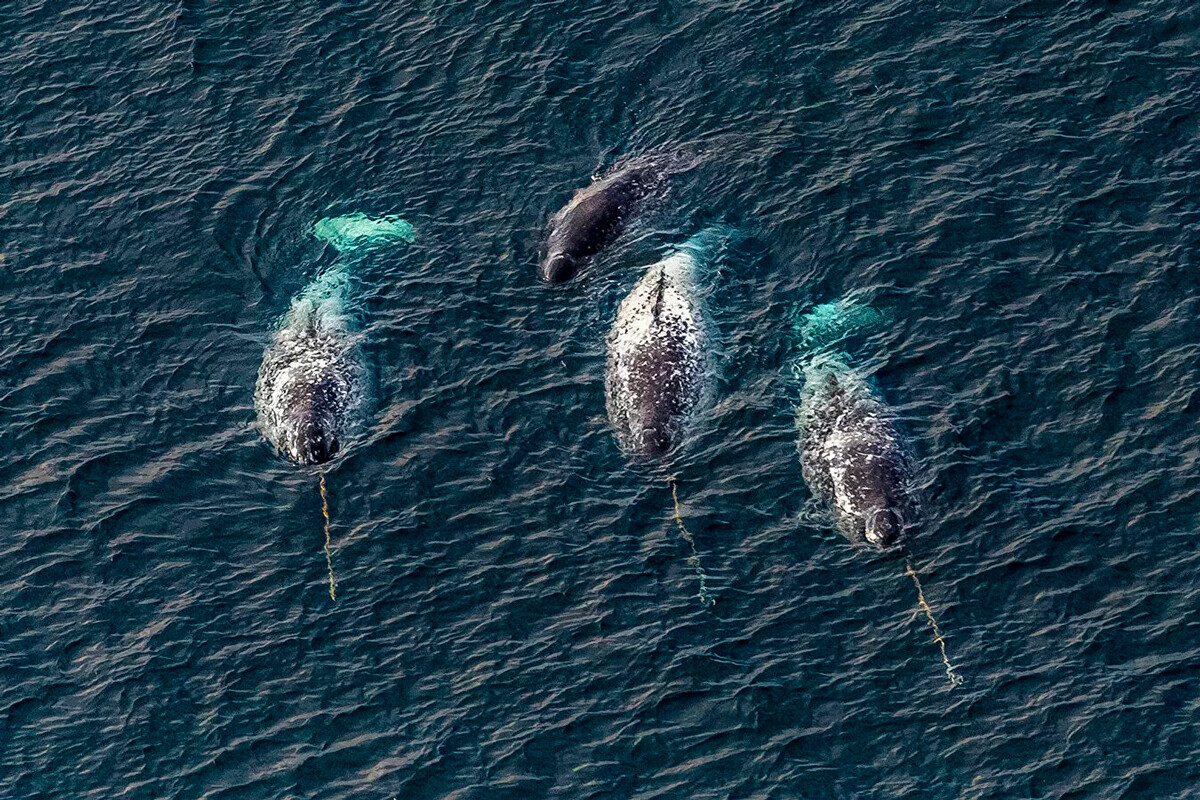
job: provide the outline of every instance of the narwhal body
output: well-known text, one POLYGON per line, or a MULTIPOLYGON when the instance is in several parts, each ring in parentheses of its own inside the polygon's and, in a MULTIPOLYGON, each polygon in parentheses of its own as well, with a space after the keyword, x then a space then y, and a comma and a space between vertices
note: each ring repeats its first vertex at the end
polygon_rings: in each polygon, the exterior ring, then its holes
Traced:
POLYGON ((292 301, 291 307, 264 355, 256 390, 256 404, 263 433, 281 453, 298 464, 317 464, 329 461, 356 432, 366 412, 369 374, 360 345, 360 335, 347 310, 351 278, 343 268, 325 272, 292 301))
MULTIPOLYGON (((368 411, 370 372, 364 358, 354 305, 355 277, 343 258, 312 281, 291 303, 265 352, 256 385, 255 404, 263 434, 281 454, 298 464, 319 464, 329 461, 359 432, 368 411)), ((345 254, 359 248, 412 239, 412 227, 395 217, 371 219, 358 214, 321 220, 313 232, 345 254)))
POLYGON ((623 449, 644 456, 659 457, 676 446, 689 420, 710 399, 714 372, 715 335, 704 300, 705 271, 724 235, 712 227, 697 234, 664 259, 648 268, 619 306, 607 343, 606 402, 609 417, 623 449))
POLYGON ((911 463, 905 442, 898 432, 895 416, 876 387, 837 344, 840 339, 879 320, 877 312, 847 300, 818 306, 801 323, 801 333, 806 353, 796 368, 804 383, 796 418, 798 445, 805 480, 815 495, 829 507, 839 530, 853 542, 885 548, 898 542, 917 511, 911 463))
POLYGON ((577 192, 568 204, 551 219, 540 270, 542 277, 550 283, 561 283, 571 279, 588 259, 598 253, 620 235, 631 218, 641 211, 649 197, 663 190, 669 177, 690 164, 684 157, 660 155, 635 159, 577 192))

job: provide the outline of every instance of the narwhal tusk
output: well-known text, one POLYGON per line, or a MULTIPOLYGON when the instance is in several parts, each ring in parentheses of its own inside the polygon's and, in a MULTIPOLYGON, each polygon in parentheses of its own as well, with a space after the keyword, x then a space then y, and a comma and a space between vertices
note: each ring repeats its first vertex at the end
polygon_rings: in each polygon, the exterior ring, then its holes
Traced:
POLYGON ((674 504, 674 518, 682 537, 690 546, 692 555, 688 558, 688 564, 693 567, 699 579, 699 585, 698 598, 701 605, 707 607, 714 604, 715 600, 709 592, 707 586, 707 576, 703 569, 694 539, 683 523, 680 505, 677 495, 677 486, 675 476, 671 475, 667 479, 670 485, 674 504))
POLYGON ((906 574, 911 577, 917 590, 919 609, 923 611, 934 634, 934 641, 940 646, 941 656, 952 688, 963 684, 963 679, 955 670, 948 658, 946 644, 932 611, 923 594, 922 586, 910 560, 906 560, 906 574))

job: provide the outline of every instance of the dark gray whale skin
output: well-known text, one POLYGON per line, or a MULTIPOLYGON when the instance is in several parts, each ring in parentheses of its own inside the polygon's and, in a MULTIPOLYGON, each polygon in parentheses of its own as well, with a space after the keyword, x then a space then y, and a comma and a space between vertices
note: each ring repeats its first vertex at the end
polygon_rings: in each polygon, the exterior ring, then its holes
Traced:
POLYGON ((837 358, 823 358, 808 366, 803 400, 797 411, 798 444, 805 479, 816 495, 832 509, 839 530, 854 543, 865 543, 882 550, 897 545, 917 514, 918 506, 911 486, 912 468, 906 447, 895 426, 892 413, 867 381, 837 358))
POLYGON ((300 398, 296 412, 303 420, 299 427, 300 433, 298 445, 298 463, 314 465, 329 462, 341 448, 338 432, 341 425, 339 420, 340 410, 344 402, 344 389, 342 384, 348 379, 344 373, 332 372, 310 385, 300 398))
POLYGON ((587 259, 599 252, 620 235, 629 219, 641 209, 644 199, 662 189, 667 172, 651 164, 624 168, 580 190, 564 208, 552 218, 540 271, 543 279, 551 283, 562 283, 571 279, 587 259))

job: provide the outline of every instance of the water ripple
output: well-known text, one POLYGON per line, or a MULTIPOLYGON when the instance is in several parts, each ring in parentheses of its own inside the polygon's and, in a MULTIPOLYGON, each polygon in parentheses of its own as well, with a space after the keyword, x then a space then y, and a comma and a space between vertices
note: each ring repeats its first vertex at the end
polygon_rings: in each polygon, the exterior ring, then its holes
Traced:
POLYGON ((0 794, 6 797, 337 798, 1151 798, 1199 796, 1195 532, 1200 516, 1195 263, 1200 237, 1196 14, 1166 1, 1057 4, 1022 1, 614 4, 137 3, 32 1, 0 14, 0 232, 0 385, 4 611, 0 613, 0 794), (914 443, 928 509, 911 553, 965 684, 952 692, 902 564, 853 552, 810 500, 795 457, 789 339, 793 308, 861 289, 897 313, 865 355, 914 443), (364 263, 366 342, 380 398, 364 439, 328 471, 339 602, 327 598, 316 473, 280 463, 254 429, 253 382, 272 323, 330 255, 306 235, 317 217, 350 211, 401 214, 419 229, 417 245, 364 263), (710 298, 722 340, 718 399, 708 418, 663 471, 628 463, 617 448, 603 408, 603 337, 619 298, 664 246, 720 219, 750 235, 710 298), (540 285, 534 265, 544 222, 590 175, 629 155, 687 146, 705 155, 657 209, 567 288, 540 285), (665 473, 678 473, 681 506, 718 602, 701 609, 665 473))

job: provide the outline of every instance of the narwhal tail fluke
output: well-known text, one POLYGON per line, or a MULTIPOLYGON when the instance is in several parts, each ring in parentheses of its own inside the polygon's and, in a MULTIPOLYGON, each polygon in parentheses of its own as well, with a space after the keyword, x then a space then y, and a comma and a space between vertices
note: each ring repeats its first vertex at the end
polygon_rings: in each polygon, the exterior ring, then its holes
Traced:
POLYGON ((330 244, 342 253, 400 243, 412 243, 416 237, 415 230, 411 224, 396 215, 373 217, 358 213, 320 219, 314 226, 313 234, 316 238, 330 244))
POLYGON ((799 318, 796 327, 801 346, 806 353, 813 355, 822 352, 841 349, 844 342, 852 336, 870 334, 883 322, 883 315, 871 307, 852 298, 848 297, 836 301, 822 304, 815 307, 808 313, 799 318))

